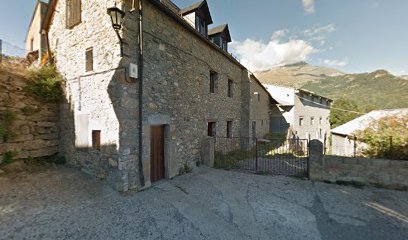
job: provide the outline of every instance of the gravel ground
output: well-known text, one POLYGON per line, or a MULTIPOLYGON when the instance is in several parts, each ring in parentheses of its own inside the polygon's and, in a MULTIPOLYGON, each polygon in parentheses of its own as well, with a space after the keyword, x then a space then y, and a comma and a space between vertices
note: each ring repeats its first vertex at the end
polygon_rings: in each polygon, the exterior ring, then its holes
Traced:
POLYGON ((73 169, 62 167, 53 167, 31 173, 19 173, 0 177, 0 239, 186 239, 190 240, 199 239, 328 239, 408 239, 408 192, 403 192, 371 188, 359 189, 351 187, 316 183, 283 177, 263 176, 218 170, 202 167, 190 174, 157 183, 151 188, 143 192, 122 194, 116 192, 102 182, 73 169))

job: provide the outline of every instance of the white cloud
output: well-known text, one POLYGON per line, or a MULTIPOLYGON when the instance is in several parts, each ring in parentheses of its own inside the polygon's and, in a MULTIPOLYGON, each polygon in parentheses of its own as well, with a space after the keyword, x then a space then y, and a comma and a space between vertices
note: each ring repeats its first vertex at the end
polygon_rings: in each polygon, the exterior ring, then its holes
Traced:
POLYGON ((345 59, 341 60, 335 59, 326 59, 322 61, 323 63, 324 64, 329 66, 338 67, 342 67, 348 65, 349 61, 346 57, 345 59))
POLYGON ((307 14, 311 14, 315 13, 315 1, 313 0, 302 0, 303 8, 306 13, 307 14))
POLYGON ((306 37, 311 37, 322 34, 330 33, 335 31, 336 30, 334 24, 329 24, 325 26, 315 26, 315 27, 304 30, 303 33, 306 37))
POLYGON ((248 39, 242 42, 238 42, 234 41, 231 45, 234 53, 237 54, 240 59, 242 64, 252 71, 264 71, 280 65, 290 64, 301 61, 306 61, 310 55, 316 52, 316 49, 305 41, 295 39, 284 42, 274 39, 267 43, 251 39, 248 39))
POLYGON ((275 31, 272 37, 272 41, 273 40, 279 41, 280 40, 287 35, 288 32, 289 34, 289 30, 287 29, 280 29, 282 30, 275 31))

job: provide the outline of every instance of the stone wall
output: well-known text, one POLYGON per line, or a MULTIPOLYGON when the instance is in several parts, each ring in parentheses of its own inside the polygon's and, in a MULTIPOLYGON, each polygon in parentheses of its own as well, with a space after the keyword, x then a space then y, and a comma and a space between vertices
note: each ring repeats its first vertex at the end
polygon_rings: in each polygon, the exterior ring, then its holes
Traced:
POLYGON ((404 161, 380 159, 355 158, 324 155, 322 153, 322 143, 313 139, 310 144, 310 176, 311 180, 335 182, 344 182, 359 183, 384 187, 402 189, 408 189, 408 161, 404 161))
POLYGON ((59 138, 59 108, 57 104, 43 103, 22 90, 27 84, 28 79, 24 75, 16 74, 17 71, 12 69, 5 70, 0 65, 0 127, 6 128, 8 133, 7 139, 0 136, 0 162, 2 161, 5 153, 9 152, 15 154, 14 158, 33 158, 53 155, 58 152, 59 138), (4 115, 11 116, 16 119, 11 121, 9 126, 5 126, 4 115))
POLYGON ((168 139, 169 155, 167 156, 169 165, 167 169, 169 178, 176 175, 179 169, 185 165, 193 167, 201 160, 201 146, 207 135, 208 122, 216 122, 216 136, 227 137, 227 121, 233 121, 232 134, 236 137, 241 136, 242 121, 248 121, 248 115, 241 115, 241 103, 250 101, 241 97, 243 82, 248 82, 248 72, 235 62, 218 51, 206 41, 196 36, 180 24, 147 1, 144 7, 144 49, 145 53, 144 78, 144 144, 145 142, 143 165, 147 170, 145 171, 146 179, 149 179, 150 153, 150 126, 163 124, 169 126, 168 139), (218 74, 215 93, 210 93, 210 70, 218 74), (233 80, 233 97, 228 97, 228 79, 233 80))
POLYGON ((96 0, 82 1, 82 12, 81 23, 71 28, 66 28, 66 1, 58 1, 52 23, 48 34, 52 52, 54 53, 57 68, 66 81, 65 91, 66 97, 61 109, 61 129, 63 137, 61 144, 61 153, 66 156, 68 163, 79 167, 84 171, 109 181, 116 189, 124 191, 139 187, 137 164, 138 160, 137 135, 137 83, 128 77, 128 66, 130 61, 136 63, 137 50, 136 52, 137 27, 136 14, 130 14, 130 1, 109 0, 105 1, 96 0), (124 27, 120 34, 127 41, 123 45, 124 55, 121 57, 119 40, 111 25, 111 21, 106 9, 115 5, 126 12, 124 27), (92 131, 101 131, 101 150, 92 148, 92 131), (93 51, 93 71, 86 71, 85 53, 91 47, 93 51))
POLYGON ((261 85, 255 78, 251 76, 250 79, 250 92, 249 90, 250 98, 250 104, 249 102, 250 110, 250 117, 249 121, 250 131, 250 135, 248 136, 253 136, 259 138, 263 138, 271 132, 270 126, 272 105, 269 93, 261 85))
POLYGON ((150 186, 150 132, 152 126, 165 125, 165 170, 167 179, 179 175, 179 170, 194 166, 201 161, 201 147, 207 135, 207 122, 216 122, 216 136, 226 136, 227 128, 227 121, 233 121, 232 136, 249 136, 249 118, 250 88, 248 71, 227 53, 222 52, 213 44, 203 39, 155 6, 158 2, 144 1, 143 45, 144 49, 143 82, 143 116, 138 113, 140 79, 129 79, 129 63, 138 64, 138 27, 137 12, 130 12, 131 1, 110 0, 106 1, 90 0, 82 2, 82 22, 71 29, 66 29, 66 1, 59 1, 49 32, 51 48, 55 55, 57 67, 66 80, 66 99, 61 109, 63 137, 60 151, 66 156, 69 163, 78 166, 96 176, 108 179, 117 190, 139 189, 143 187, 140 181, 139 163, 142 162, 145 187, 150 186), (105 9, 115 3, 126 13, 121 34, 123 41, 123 56, 120 55, 120 45, 105 9), (93 47, 94 71, 85 72, 85 51, 93 47), (95 129, 101 131, 101 150, 92 148, 92 133, 95 129), (210 71, 216 71, 218 76, 215 93, 210 93, 210 71), (233 80, 234 97, 228 97, 228 79, 233 80), (139 135, 138 126, 141 118, 143 126, 143 142, 139 143, 139 135), (139 145, 143 145, 142 159, 139 159, 139 145))

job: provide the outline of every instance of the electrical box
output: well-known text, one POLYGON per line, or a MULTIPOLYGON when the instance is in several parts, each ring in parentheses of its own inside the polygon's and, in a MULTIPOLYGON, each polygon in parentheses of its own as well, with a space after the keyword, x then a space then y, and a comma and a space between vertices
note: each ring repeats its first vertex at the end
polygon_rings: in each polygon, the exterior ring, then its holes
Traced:
POLYGON ((129 77, 132 78, 137 79, 138 77, 138 65, 133 63, 130 63, 129 68, 129 77))

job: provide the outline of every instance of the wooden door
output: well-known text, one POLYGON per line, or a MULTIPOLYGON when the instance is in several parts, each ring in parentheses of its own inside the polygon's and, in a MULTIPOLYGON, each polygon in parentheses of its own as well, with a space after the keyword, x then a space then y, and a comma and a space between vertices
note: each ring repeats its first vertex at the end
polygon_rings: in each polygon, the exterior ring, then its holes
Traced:
POLYGON ((164 126, 154 126, 152 127, 151 128, 151 146, 150 150, 151 164, 150 169, 151 167, 151 182, 155 182, 161 179, 165 178, 164 156, 164 126))

